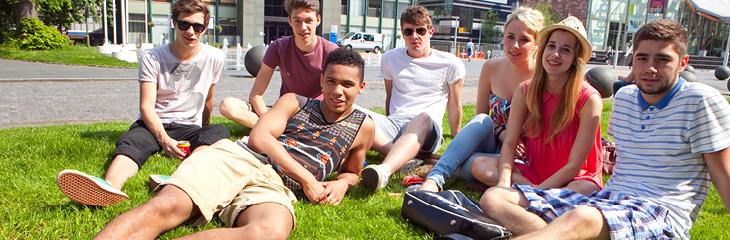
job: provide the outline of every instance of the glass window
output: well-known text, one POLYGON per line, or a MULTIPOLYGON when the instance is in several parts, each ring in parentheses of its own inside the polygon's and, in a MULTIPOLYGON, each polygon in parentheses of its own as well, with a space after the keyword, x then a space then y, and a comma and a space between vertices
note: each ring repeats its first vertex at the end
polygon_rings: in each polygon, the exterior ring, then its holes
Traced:
POLYGON ((351 0, 350 3, 351 3, 350 12, 350 16, 363 16, 364 13, 363 8, 363 0, 351 0))
POLYGON ((395 1, 384 1, 382 10, 382 14, 384 18, 395 18, 395 1))
POLYGON ((355 34, 355 36, 351 39, 353 40, 357 40, 362 38, 362 35, 359 33, 355 34))
POLYGON ((380 16, 381 8, 380 0, 368 0, 368 16, 373 17, 378 17, 380 16))
POLYGON ((370 34, 364 34, 363 37, 364 40, 367 41, 374 41, 374 35, 370 34))

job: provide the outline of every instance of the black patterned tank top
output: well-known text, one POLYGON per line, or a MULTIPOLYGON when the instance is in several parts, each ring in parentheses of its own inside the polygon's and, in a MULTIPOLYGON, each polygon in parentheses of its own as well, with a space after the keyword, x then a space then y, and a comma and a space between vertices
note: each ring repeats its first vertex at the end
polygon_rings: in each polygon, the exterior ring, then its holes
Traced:
MULTIPOLYGON (((320 101, 315 99, 309 99, 305 105, 294 115, 288 121, 285 131, 278 139, 280 143, 297 162, 314 175, 318 181, 322 181, 339 168, 342 161, 358 132, 360 127, 367 115, 356 109, 342 120, 329 124, 322 115, 320 107, 320 101)), ((277 163, 270 159, 270 163, 283 179, 286 186, 296 194, 301 195, 302 185, 282 173, 277 163)))

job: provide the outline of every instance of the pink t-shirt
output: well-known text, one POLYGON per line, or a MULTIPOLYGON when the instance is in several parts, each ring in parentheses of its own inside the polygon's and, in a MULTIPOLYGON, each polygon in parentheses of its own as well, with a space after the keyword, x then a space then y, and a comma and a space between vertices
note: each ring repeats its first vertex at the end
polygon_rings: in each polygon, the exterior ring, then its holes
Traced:
POLYGON ((268 48, 263 59, 263 63, 272 68, 279 66, 282 80, 280 95, 291 92, 310 98, 319 98, 322 94, 322 89, 319 82, 325 60, 329 53, 339 47, 337 45, 319 36, 315 47, 312 51, 305 53, 300 51, 296 46, 294 36, 276 39, 268 48))
MULTIPOLYGON (((563 131, 554 137, 551 143, 545 144, 544 141, 547 138, 551 119, 553 114, 557 108, 562 94, 558 94, 554 95, 547 92, 543 92, 543 102, 541 111, 543 115, 543 133, 537 138, 526 138, 526 153, 525 158, 528 165, 516 164, 517 167, 523 172, 524 176, 534 184, 538 185, 547 179, 567 164, 572 147, 577 135, 580 122, 579 115, 583 105, 591 95, 599 93, 592 86, 583 80, 580 94, 578 98, 577 106, 573 120, 563 131)), ((600 190, 602 187, 602 168, 603 164, 601 144, 601 131, 599 126, 593 145, 585 163, 574 180, 588 180, 594 182, 600 190)), ((525 85, 526 89, 532 81, 528 80, 525 85)))

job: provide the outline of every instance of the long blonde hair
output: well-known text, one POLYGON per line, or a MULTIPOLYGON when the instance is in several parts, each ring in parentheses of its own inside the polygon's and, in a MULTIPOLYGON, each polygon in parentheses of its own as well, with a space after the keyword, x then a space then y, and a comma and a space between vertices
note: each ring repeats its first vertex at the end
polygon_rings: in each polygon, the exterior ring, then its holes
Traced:
MULTIPOLYGON (((575 36, 577 45, 574 52, 575 56, 572 66, 569 70, 570 74, 566 83, 563 88, 563 93, 558 106, 551 118, 548 135, 545 139, 545 143, 549 142, 569 125, 575 117, 578 98, 581 90, 581 86, 583 79, 582 74, 586 63, 582 56, 586 50, 582 45, 579 36, 575 36)), ((540 50, 537 55, 536 68, 535 74, 531 83, 528 88, 526 100, 528 111, 524 129, 527 135, 531 137, 536 137, 542 134, 544 130, 542 112, 542 101, 546 83, 547 75, 542 62, 545 47, 551 34, 558 30, 569 32, 561 29, 557 29, 546 34, 538 40, 538 49, 540 50)))

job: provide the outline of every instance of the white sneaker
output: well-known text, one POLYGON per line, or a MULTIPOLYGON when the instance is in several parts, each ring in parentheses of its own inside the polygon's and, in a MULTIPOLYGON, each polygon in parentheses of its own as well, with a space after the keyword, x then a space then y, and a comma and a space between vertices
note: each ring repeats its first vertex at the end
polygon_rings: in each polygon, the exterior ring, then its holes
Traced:
POLYGON ((422 160, 416 159, 412 159, 407 162, 400 168, 399 173, 404 176, 407 175, 412 172, 414 172, 425 162, 422 160))
POLYGON ((117 203, 123 200, 128 200, 129 198, 126 194, 114 188, 105 180, 97 177, 91 176, 79 171, 67 169, 59 173, 57 177, 57 184, 63 193, 72 200, 87 205, 106 206, 117 203))
POLYGON ((390 169, 388 166, 378 165, 369 165, 364 168, 361 174, 362 176, 361 185, 362 183, 363 187, 373 192, 374 192, 383 188, 387 185, 390 175, 390 169))

